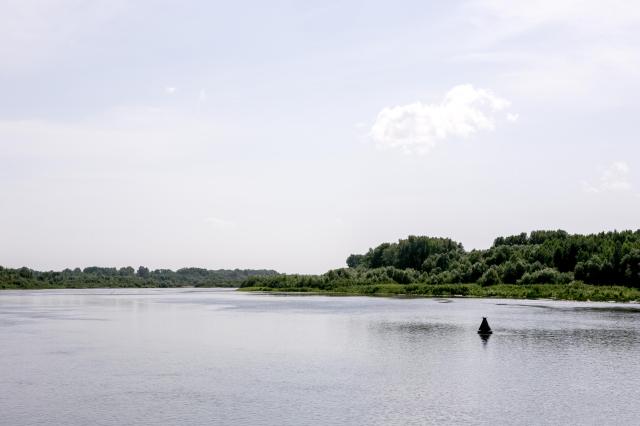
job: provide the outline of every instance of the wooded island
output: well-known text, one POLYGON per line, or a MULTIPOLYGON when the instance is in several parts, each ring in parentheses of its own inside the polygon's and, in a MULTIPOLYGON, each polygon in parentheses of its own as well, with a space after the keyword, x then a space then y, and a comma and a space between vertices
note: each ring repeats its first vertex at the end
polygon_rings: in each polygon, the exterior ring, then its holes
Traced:
POLYGON ((552 298, 576 300, 614 300, 623 301, 640 300, 640 231, 605 232, 588 235, 571 235, 563 230, 552 231, 536 231, 496 239, 490 249, 466 251, 461 244, 448 238, 437 238, 422 236, 410 236, 395 243, 383 243, 363 254, 352 254, 347 259, 348 267, 329 271, 321 275, 280 275, 250 277, 241 284, 244 290, 279 291, 311 291, 346 294, 448 296, 508 297, 521 298, 552 298))

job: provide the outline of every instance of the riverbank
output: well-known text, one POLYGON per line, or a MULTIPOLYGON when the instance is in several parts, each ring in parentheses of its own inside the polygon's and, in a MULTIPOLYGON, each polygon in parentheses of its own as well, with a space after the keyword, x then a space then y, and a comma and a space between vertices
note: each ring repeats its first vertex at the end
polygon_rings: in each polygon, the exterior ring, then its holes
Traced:
POLYGON ((259 286, 239 288, 239 291, 278 293, 298 293, 349 296, 359 295, 374 296, 448 297, 503 298, 512 299, 545 299, 579 301, 593 301, 640 302, 640 289, 618 286, 597 286, 578 283, 565 285, 553 284, 543 284, 521 285, 500 284, 489 286, 482 286, 478 284, 410 284, 406 285, 391 283, 393 284, 380 284, 349 286, 339 286, 329 289, 324 289, 309 287, 288 287, 276 288, 259 286))
MULTIPOLYGON (((257 292, 273 294, 309 294, 340 296, 423 297, 455 297, 521 299, 543 299, 577 301, 622 302, 640 303, 640 289, 621 286, 598 286, 579 283, 574 283, 565 285, 557 284, 532 284, 528 285, 500 284, 489 286, 482 286, 478 284, 405 284, 390 283, 380 284, 341 286, 322 288, 302 286, 282 287, 253 286, 237 288, 237 291, 248 292, 257 292)), ((41 290, 72 289, 106 289, 145 288, 150 289, 173 288, 193 288, 193 285, 164 287, 150 285, 142 286, 106 286, 76 285, 74 286, 58 286, 14 287, 0 288, 0 292, 4 290, 41 290)), ((195 288, 225 288, 232 290, 232 285, 223 286, 203 286, 195 288)))

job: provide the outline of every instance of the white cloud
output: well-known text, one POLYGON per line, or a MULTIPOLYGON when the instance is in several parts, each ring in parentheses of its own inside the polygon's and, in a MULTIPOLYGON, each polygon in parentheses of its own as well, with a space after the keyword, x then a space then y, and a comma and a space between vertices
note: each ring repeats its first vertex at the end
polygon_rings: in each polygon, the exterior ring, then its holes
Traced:
POLYGON ((451 137, 457 137, 466 138, 482 130, 494 130, 497 113, 509 107, 510 102, 497 96, 485 89, 477 89, 469 84, 455 86, 449 91, 440 104, 426 104, 419 101, 404 105, 384 108, 379 113, 370 131, 370 137, 382 148, 398 148, 408 153, 416 152, 422 154, 429 152, 438 142, 451 137))
POLYGON ((584 190, 591 193, 614 192, 625 192, 632 189, 632 185, 630 179, 630 166, 625 162, 621 161, 617 161, 606 167, 600 169, 600 176, 597 182, 593 183, 584 182, 584 190))
POLYGON ((515 113, 508 113, 507 116, 507 120, 511 122, 516 122, 519 118, 519 114, 515 113))
POLYGON ((174 94, 177 90, 177 88, 176 87, 168 86, 166 87, 165 88, 165 93, 169 95, 170 95, 174 94))

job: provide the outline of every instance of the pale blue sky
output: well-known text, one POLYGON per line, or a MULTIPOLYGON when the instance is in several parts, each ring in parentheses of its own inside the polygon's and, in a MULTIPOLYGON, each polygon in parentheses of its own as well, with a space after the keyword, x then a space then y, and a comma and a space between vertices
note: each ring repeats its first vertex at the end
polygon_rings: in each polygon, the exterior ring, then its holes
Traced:
POLYGON ((199 266, 210 268, 273 268, 285 272, 319 272, 343 265, 347 254, 413 234, 453 237, 469 248, 487 248, 496 236, 544 228, 562 228, 574 233, 639 227, 640 195, 637 99, 640 92, 640 3, 629 1, 546 0, 517 2, 502 0, 442 2, 408 1, 254 2, 77 0, 0 0, 0 265, 46 269, 93 265, 166 267, 199 266))

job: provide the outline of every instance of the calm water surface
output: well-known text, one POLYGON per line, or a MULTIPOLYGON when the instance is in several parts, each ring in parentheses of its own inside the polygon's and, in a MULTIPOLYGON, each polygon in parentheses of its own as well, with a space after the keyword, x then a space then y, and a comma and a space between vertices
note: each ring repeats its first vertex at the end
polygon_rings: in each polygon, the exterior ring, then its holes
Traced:
POLYGON ((640 424, 640 306, 563 302, 454 299, 394 299, 355 297, 283 296, 246 294, 225 290, 112 290, 0 291, 0 425, 301 425, 544 424, 640 424), (495 332, 486 343, 475 333, 482 316, 487 316, 495 332))

